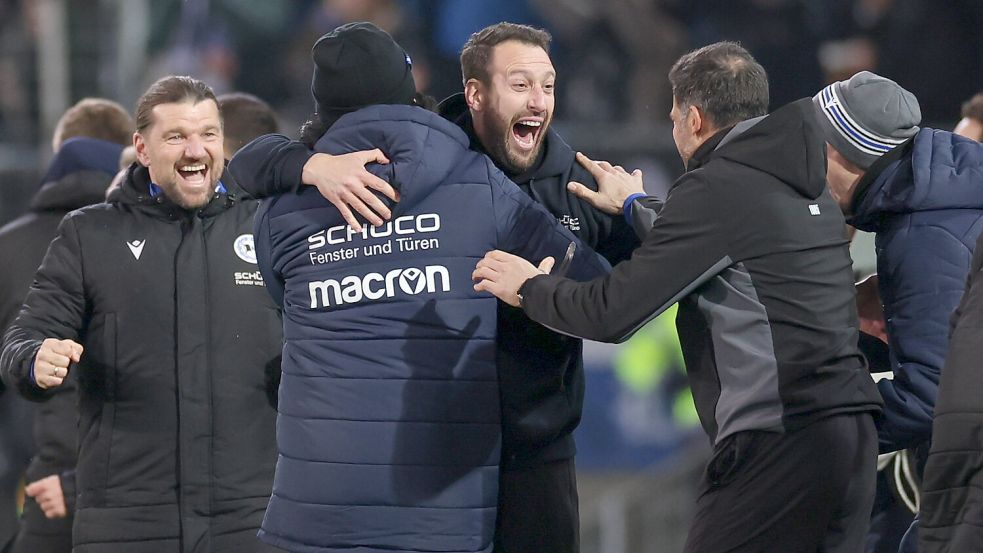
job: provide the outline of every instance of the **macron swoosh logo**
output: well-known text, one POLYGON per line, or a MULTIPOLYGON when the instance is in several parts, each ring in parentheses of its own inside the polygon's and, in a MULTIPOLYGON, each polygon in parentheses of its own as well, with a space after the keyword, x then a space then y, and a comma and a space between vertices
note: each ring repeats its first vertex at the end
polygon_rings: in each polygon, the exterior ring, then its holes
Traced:
POLYGON ((129 248, 135 259, 139 260, 141 254, 147 240, 134 240, 125 243, 129 248))

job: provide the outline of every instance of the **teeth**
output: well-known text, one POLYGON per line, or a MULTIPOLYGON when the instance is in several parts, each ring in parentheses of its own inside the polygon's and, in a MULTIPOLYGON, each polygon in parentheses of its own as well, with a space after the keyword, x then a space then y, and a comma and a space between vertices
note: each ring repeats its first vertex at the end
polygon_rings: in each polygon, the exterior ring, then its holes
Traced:
POLYGON ((543 123, 539 121, 520 121, 519 124, 520 124, 531 127, 540 127, 543 123))
POLYGON ((187 165, 179 168, 180 170, 188 172, 192 172, 201 171, 205 170, 206 166, 203 164, 199 164, 195 165, 187 165))

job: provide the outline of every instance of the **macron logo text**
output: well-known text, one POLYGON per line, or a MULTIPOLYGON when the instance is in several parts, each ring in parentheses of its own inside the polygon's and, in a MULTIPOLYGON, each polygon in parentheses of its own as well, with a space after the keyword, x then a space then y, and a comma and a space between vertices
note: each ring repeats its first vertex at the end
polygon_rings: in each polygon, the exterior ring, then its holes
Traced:
POLYGON ((336 280, 313 281, 309 283, 310 305, 312 309, 356 303, 366 300, 376 300, 395 297, 397 291, 410 296, 422 293, 446 292, 450 291, 450 277, 446 267, 437 265, 420 268, 403 268, 391 270, 384 274, 373 272, 360 277, 352 275, 336 280))

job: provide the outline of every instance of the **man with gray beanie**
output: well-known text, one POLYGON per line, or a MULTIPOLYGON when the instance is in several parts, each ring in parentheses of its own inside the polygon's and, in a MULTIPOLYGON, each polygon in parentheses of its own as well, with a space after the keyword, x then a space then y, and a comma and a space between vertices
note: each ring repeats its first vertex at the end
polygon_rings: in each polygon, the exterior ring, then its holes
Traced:
MULTIPOLYGON (((827 86, 813 99, 827 144, 829 189, 853 227, 876 234, 877 278, 867 282, 878 287, 883 306, 883 324, 886 329, 889 366, 871 369, 893 372, 893 378, 877 382, 885 404, 883 414, 877 421, 880 454, 916 448, 915 465, 921 467, 931 434, 933 413, 940 372, 947 354, 949 320, 962 295, 976 241, 983 227, 983 145, 945 131, 919 127, 921 116, 917 98, 893 81, 866 71, 827 86)), ((908 483, 884 475, 880 476, 869 551, 884 551, 901 536, 877 535, 878 509, 887 509, 892 501, 891 487, 904 489, 908 483)), ((884 343, 862 335, 861 347, 871 360, 878 357, 874 351, 884 343)), ((917 491, 908 493, 910 510, 917 510, 917 491)), ((915 540, 906 537, 901 550, 914 552, 915 540)))

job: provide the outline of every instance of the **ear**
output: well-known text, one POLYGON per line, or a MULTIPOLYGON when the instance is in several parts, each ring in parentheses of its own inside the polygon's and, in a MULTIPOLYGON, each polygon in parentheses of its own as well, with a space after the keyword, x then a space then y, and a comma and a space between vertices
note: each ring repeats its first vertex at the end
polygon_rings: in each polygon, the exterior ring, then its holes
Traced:
POLYGON ((685 120, 691 132, 694 136, 700 136, 707 128, 706 122, 701 111, 695 106, 690 105, 687 109, 687 116, 685 120))
POLYGON ((472 78, 465 82, 464 91, 466 101, 470 109, 474 111, 481 111, 483 100, 483 93, 480 81, 477 79, 472 78))
POLYGON ((147 152, 147 145, 143 135, 137 132, 133 136, 133 144, 137 161, 142 165, 146 167, 150 167, 150 158, 147 152))

